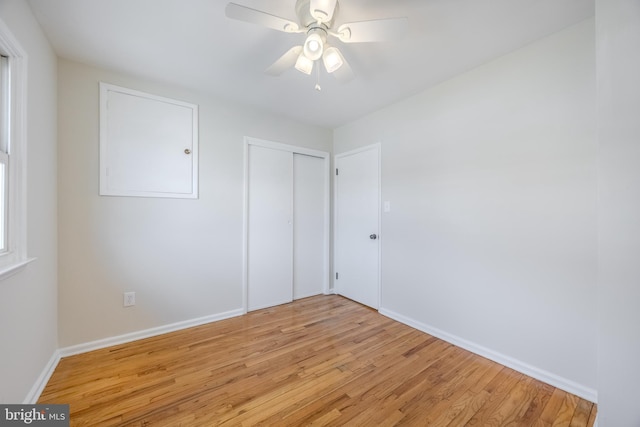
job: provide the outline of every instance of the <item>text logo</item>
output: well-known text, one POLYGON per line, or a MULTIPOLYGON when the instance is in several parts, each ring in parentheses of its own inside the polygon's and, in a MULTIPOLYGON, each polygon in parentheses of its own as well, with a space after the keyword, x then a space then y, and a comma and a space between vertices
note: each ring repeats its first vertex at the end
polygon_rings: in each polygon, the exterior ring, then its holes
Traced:
POLYGON ((51 427, 69 427, 69 405, 63 405, 59 404, 53 405, 20 405, 6 404, 0 406, 0 427, 9 426, 28 426, 51 427))

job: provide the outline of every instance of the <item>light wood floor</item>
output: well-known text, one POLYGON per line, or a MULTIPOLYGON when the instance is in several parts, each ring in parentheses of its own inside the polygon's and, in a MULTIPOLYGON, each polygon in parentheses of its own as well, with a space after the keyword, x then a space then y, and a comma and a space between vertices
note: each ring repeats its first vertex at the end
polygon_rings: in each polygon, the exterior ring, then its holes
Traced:
POLYGON ((38 403, 70 403, 72 426, 91 425, 169 426, 256 425, 295 426, 301 425, 370 426, 412 425, 419 426, 593 426, 596 409, 593 404, 385 317, 372 310, 338 296, 318 296, 231 319, 63 359, 59 364, 38 403))

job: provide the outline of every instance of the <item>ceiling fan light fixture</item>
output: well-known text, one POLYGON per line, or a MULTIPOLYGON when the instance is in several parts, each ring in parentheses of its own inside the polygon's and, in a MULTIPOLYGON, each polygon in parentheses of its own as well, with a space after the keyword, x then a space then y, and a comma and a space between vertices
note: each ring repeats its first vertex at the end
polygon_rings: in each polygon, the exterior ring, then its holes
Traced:
POLYGON ((296 25, 292 23, 286 23, 283 28, 283 31, 289 33, 294 33, 298 31, 299 29, 300 28, 296 25))
POLYGON ((326 69, 328 73, 332 73, 340 68, 344 63, 344 59, 341 53, 337 48, 333 47, 328 47, 325 51, 323 55, 323 62, 326 69))
POLYGON ((351 38, 351 30, 348 26, 344 25, 339 28, 337 32, 337 36, 340 40, 344 42, 348 42, 351 38))
POLYGON ((322 56, 324 48, 324 40, 322 36, 322 29, 313 29, 309 31, 309 32, 304 44, 304 53, 307 58, 313 61, 317 60, 322 56))
POLYGON ((329 23, 331 22, 336 11, 337 5, 337 0, 309 0, 309 4, 310 14, 313 19, 320 23, 329 23))
POLYGON ((305 56, 304 52, 298 56, 298 58, 295 64, 295 68, 299 71, 305 74, 310 75, 313 69, 313 67, 314 61, 305 56))
MULTIPOLYGON (((336 18, 339 14, 339 0, 295 0, 295 11, 297 22, 231 2, 225 7, 225 13, 228 18, 259 25, 287 33, 306 33, 303 43, 290 49, 265 70, 265 74, 277 76, 293 66, 302 73, 309 75, 313 72, 314 63, 322 58, 325 69, 339 81, 344 82, 351 80, 354 75, 349 64, 338 49, 328 45, 328 35, 336 38, 345 43, 363 43, 395 41, 406 35, 408 28, 408 18, 388 18, 349 22, 335 26, 336 18)), ((317 68, 318 76, 321 70, 317 68)))
POLYGON ((325 22, 329 20, 329 15, 325 11, 318 9, 316 9, 311 11, 311 16, 319 22, 325 22))

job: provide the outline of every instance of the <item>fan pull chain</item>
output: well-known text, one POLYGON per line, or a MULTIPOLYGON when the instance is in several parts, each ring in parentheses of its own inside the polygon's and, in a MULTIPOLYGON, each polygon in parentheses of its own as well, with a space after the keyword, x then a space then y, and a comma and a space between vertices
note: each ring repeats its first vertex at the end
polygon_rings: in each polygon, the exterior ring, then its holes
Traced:
POLYGON ((322 89, 320 85, 320 64, 315 64, 317 65, 316 68, 317 81, 315 86, 315 90, 317 91, 321 91, 322 89))

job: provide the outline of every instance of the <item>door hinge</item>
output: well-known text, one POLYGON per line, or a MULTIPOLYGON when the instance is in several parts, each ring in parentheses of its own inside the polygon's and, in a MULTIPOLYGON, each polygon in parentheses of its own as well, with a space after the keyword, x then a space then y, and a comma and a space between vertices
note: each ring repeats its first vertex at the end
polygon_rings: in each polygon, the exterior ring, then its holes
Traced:
POLYGON ((338 168, 336 168, 336 176, 339 175, 338 168))
POLYGON ((339 275, 336 271, 336 280, 338 280, 339 276, 339 275))

